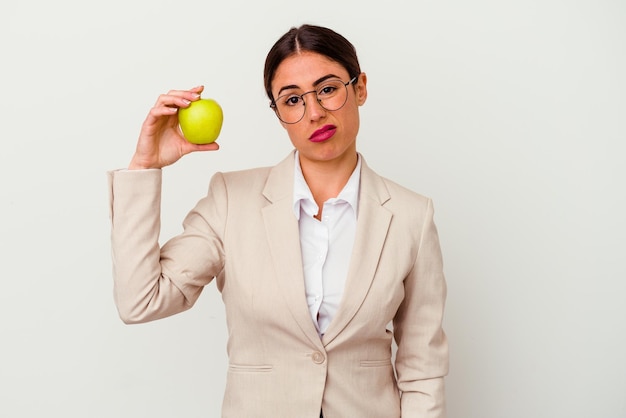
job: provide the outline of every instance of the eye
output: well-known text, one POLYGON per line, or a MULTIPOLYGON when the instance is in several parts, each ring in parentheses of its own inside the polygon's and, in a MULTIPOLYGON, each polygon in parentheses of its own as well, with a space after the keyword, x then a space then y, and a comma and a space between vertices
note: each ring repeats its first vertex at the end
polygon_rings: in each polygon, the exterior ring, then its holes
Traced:
POLYGON ((303 99, 299 96, 295 95, 286 95, 282 97, 281 101, 284 106, 295 106, 301 103, 303 99))
POLYGON ((326 84, 321 87, 318 91, 318 96, 323 97, 321 98, 326 97, 334 95, 339 87, 338 83, 336 82, 331 82, 333 83, 326 84))
POLYGON ((331 97, 335 95, 339 90, 339 89, 343 87, 342 81, 332 80, 321 86, 317 91, 317 95, 323 98, 326 97, 331 97))

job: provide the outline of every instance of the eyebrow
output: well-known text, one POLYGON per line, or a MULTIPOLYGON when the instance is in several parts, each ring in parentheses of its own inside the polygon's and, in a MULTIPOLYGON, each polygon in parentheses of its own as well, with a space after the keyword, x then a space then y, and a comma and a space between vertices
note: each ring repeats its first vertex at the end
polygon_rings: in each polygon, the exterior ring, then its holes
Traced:
MULTIPOLYGON (((315 87, 319 85, 321 83, 329 79, 334 78, 340 78, 339 76, 332 74, 328 74, 314 81, 313 86, 315 87)), ((286 90, 295 89, 299 89, 301 88, 297 85, 289 85, 282 87, 278 92, 276 96, 280 96, 283 91, 286 90)))

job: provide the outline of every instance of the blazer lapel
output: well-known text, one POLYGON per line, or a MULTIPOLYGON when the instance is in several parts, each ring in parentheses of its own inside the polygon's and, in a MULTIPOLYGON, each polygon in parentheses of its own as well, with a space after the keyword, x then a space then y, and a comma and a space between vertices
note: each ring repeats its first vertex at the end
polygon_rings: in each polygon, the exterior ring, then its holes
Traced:
POLYGON ((294 153, 291 153, 288 157, 271 170, 263 194, 272 203, 263 208, 263 216, 267 238, 279 288, 286 304, 293 318, 303 332, 312 343, 321 348, 321 341, 311 318, 306 302, 298 223, 293 212, 293 193, 294 153))
POLYGON ((322 340, 324 345, 328 345, 347 325, 352 319, 363 302, 368 292, 375 274, 388 231, 392 216, 390 212, 381 205, 390 198, 387 189, 382 179, 369 168, 362 157, 360 192, 356 235, 343 297, 336 316, 331 322, 322 340))

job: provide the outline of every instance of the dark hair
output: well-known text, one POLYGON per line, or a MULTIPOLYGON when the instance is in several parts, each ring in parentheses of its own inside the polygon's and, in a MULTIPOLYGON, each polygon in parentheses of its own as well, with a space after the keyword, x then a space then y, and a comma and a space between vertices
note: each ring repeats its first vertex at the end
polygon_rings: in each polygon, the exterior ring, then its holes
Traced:
POLYGON ((271 85, 276 71, 281 62, 288 57, 299 52, 308 51, 321 54, 343 66, 349 74, 350 78, 358 76, 361 72, 355 48, 346 38, 330 29, 319 26, 305 24, 299 27, 293 27, 276 42, 270 50, 266 58, 264 69, 264 86, 269 99, 274 100, 271 89, 271 85))

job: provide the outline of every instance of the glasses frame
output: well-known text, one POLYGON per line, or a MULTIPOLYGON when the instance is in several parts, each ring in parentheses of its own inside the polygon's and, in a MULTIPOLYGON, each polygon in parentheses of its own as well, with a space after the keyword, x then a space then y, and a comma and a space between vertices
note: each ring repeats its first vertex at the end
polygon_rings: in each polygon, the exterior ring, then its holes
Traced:
POLYGON ((306 113, 306 101, 304 100, 304 96, 311 93, 315 93, 316 100, 321 107, 327 111, 336 111, 341 109, 347 103, 348 95, 347 87, 352 84, 355 83, 359 76, 355 76, 348 81, 349 82, 344 82, 340 79, 338 79, 344 86, 346 90, 346 97, 342 105, 335 109, 330 110, 325 107, 322 103, 321 99, 318 98, 317 93, 317 89, 305 92, 299 95, 292 95, 301 98, 303 105, 303 110, 302 115, 297 121, 291 122, 286 122, 281 118, 276 104, 276 100, 288 95, 283 95, 274 100, 272 100, 269 106, 274 112, 280 121, 286 124, 295 124, 301 121, 304 117, 306 113))

